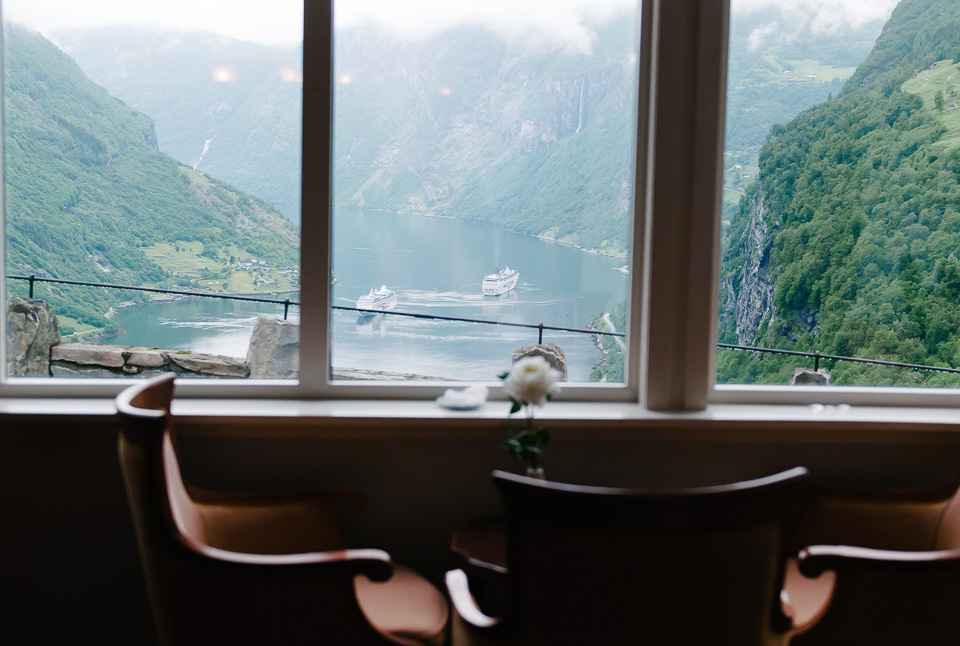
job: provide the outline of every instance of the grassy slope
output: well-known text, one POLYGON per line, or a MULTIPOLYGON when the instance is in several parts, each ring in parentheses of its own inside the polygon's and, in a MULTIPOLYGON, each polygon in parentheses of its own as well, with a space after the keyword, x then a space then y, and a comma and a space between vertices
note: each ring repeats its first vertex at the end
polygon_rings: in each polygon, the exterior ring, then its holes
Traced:
POLYGON ((960 64, 948 59, 936 63, 929 68, 920 72, 902 86, 902 90, 922 97, 924 101, 924 109, 934 115, 947 130, 936 144, 943 154, 950 154, 960 147, 960 79, 960 64), (943 111, 938 110, 936 106, 936 97, 937 93, 942 93, 943 103, 943 111))

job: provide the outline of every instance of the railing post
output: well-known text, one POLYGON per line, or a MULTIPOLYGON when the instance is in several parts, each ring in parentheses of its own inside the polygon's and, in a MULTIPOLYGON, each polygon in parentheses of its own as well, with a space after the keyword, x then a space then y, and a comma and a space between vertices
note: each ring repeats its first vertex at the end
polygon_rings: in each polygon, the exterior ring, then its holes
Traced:
POLYGON ((287 320, 290 303, 290 302, 289 298, 284 300, 284 313, 283 320, 287 320))
POLYGON ((29 275, 29 298, 33 299, 34 297, 34 284, 35 278, 36 278, 34 274, 29 275))
POLYGON ((541 321, 538 326, 539 335, 538 336, 538 344, 542 344, 543 342, 543 333, 544 323, 541 321))
POLYGON ((814 370, 816 373, 819 369, 820 357, 820 352, 816 349, 814 352, 814 370))

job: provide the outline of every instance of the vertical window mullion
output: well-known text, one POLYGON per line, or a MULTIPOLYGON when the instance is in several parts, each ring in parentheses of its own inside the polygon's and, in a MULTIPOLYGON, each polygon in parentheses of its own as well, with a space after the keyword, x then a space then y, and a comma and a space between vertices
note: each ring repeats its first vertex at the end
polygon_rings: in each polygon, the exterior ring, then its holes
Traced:
POLYGON ((332 196, 332 144, 333 0, 309 0, 304 3, 304 57, 301 237, 301 275, 300 380, 302 393, 309 396, 322 394, 328 382, 331 351, 329 327, 332 196))
POLYGON ((647 305, 648 330, 644 393, 647 407, 659 410, 695 410, 705 408, 712 383, 713 356, 716 339, 717 264, 720 221, 718 215, 724 117, 723 110, 728 2, 724 0, 672 0, 659 3, 654 76, 655 122, 650 223, 647 305))

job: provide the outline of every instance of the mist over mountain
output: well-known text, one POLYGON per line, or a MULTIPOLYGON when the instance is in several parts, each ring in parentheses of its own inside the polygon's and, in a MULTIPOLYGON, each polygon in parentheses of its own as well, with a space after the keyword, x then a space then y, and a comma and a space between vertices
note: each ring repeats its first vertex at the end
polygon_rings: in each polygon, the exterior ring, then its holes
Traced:
MULTIPOLYGON (((275 262, 297 266, 299 243, 296 228, 266 203, 189 168, 157 150, 157 136, 150 118, 115 98, 87 78, 74 61, 40 35, 8 24, 4 32, 4 85, 6 269, 6 273, 130 285, 194 285, 194 280, 225 270, 230 257, 265 257, 275 262)), ((44 297, 75 324, 110 330, 112 323, 103 317, 110 305, 144 296, 124 291, 59 286, 42 288, 44 297)), ((25 293, 25 283, 9 282, 13 294, 25 293)))
MULTIPOLYGON (((335 48, 335 206, 437 214, 560 239, 590 250, 617 255, 626 254, 631 196, 633 103, 636 62, 629 57, 635 35, 634 20, 621 16, 596 26, 591 56, 576 48, 506 39, 477 25, 449 29, 417 39, 400 40, 386 29, 368 25, 338 31, 335 48)), ((299 199, 299 86, 282 80, 278 69, 299 70, 300 54, 208 35, 109 29, 57 33, 61 45, 98 83, 156 120, 159 148, 290 212, 299 199), (228 82, 217 82, 217 70, 234 70, 228 82)), ((837 38, 803 31, 778 12, 762 11, 734 21, 731 39, 730 94, 727 140, 729 172, 725 184, 741 190, 745 184, 740 167, 752 166, 771 125, 788 119, 840 89, 843 80, 866 55, 880 27, 867 24, 841 31, 844 47, 835 46, 837 38), (755 47, 758 30, 769 40, 765 47, 755 47)))
POLYGON ((336 77, 351 80, 338 86, 336 106, 335 197, 337 205, 435 213, 471 221, 498 224, 522 233, 546 235, 610 254, 623 254, 626 249, 631 172, 635 62, 629 58, 635 26, 627 18, 605 25, 597 36, 592 57, 564 50, 533 52, 518 43, 509 44, 487 31, 463 27, 416 43, 396 43, 388 34, 367 29, 338 33, 336 77))
MULTIPOLYGON (((721 341, 948 367, 960 366, 960 167, 960 5, 950 0, 902 0, 872 50, 838 95, 805 111, 784 126, 775 126, 759 158, 759 177, 741 201, 726 240, 721 290, 721 341)), ((739 352, 721 352, 717 373, 720 381, 785 383, 797 361, 739 352)), ((840 362, 831 366, 838 384, 955 385, 956 379, 931 373, 840 362)))
MULTIPOLYGON (((510 44, 482 28, 460 28, 417 42, 397 43, 389 33, 370 28, 338 31, 336 46, 336 96, 335 202, 336 206, 433 213, 473 221, 496 223, 521 232, 547 235, 612 254, 625 254, 632 156, 630 138, 635 62, 629 58, 635 25, 622 18, 601 27, 592 56, 557 48, 534 53, 526 43, 510 44)), ((285 52, 210 35, 137 32, 112 29, 58 33, 60 44, 97 82, 156 120, 160 149, 282 207, 299 201, 299 86, 281 81, 278 68, 300 69, 285 52), (217 82, 216 71, 236 69, 236 80, 217 82)))

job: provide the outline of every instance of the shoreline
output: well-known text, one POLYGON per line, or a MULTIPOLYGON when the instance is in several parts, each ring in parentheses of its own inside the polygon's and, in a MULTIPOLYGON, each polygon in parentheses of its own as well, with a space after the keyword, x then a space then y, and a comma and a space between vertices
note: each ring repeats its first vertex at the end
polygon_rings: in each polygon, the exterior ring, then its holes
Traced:
MULTIPOLYGON (((461 219, 454 216, 442 215, 434 213, 411 211, 399 211, 387 209, 356 207, 333 207, 338 210, 348 211, 382 213, 398 215, 407 215, 452 220, 467 224, 484 225, 484 224, 461 219)), ((627 254, 621 255, 611 254, 585 248, 575 243, 541 234, 533 234, 523 233, 503 226, 503 230, 519 235, 526 235, 542 240, 572 247, 584 253, 611 258, 624 259, 628 258, 627 254)))
POLYGON ((356 207, 336 207, 335 205, 334 210, 379 213, 383 213, 397 215, 412 215, 422 217, 453 220, 460 220, 453 216, 442 215, 430 212, 408 211, 400 211, 388 209, 356 207))
POLYGON ((543 240, 560 244, 570 246, 584 253, 611 258, 620 259, 626 259, 627 255, 620 255, 610 254, 594 250, 586 249, 575 243, 552 237, 543 235, 533 234, 533 237, 543 240))

